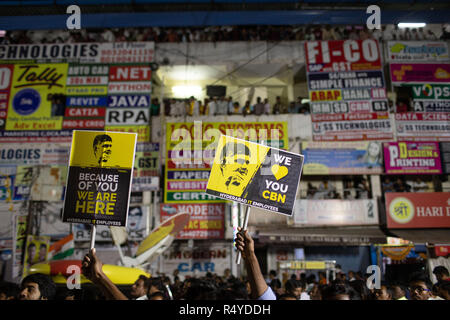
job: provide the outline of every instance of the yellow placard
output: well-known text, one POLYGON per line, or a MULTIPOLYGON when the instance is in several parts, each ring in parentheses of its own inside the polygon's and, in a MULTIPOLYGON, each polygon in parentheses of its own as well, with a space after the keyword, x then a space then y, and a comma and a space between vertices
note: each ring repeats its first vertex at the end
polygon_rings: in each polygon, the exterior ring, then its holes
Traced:
POLYGON ((317 269, 321 270, 322 269, 326 269, 326 265, 324 261, 291 261, 290 264, 290 269, 299 270, 314 269, 318 270, 317 269))
POLYGON ((74 130, 73 137, 70 160, 70 166, 83 167, 127 168, 128 169, 132 168, 134 158, 129 155, 134 155, 136 135, 132 133, 113 132, 105 131, 82 131, 74 130))
POLYGON ((105 126, 105 130, 110 131, 129 133, 137 133, 137 142, 149 142, 151 139, 151 135, 150 126, 147 126, 144 125, 140 126, 105 126))
POLYGON ((6 126, 6 130, 61 130, 65 106, 65 92, 68 64, 62 63, 58 64, 15 64, 14 69, 6 126))
POLYGON ((226 136, 221 136, 216 153, 208 182, 207 189, 239 197, 241 197, 244 191, 258 170, 265 158, 270 148, 259 144, 226 136))

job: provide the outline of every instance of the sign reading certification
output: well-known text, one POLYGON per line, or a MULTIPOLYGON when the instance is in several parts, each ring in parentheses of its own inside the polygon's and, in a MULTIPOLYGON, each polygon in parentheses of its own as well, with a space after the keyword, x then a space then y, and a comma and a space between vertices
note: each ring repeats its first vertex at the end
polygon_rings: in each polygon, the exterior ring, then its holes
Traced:
POLYGON ((303 164, 303 156, 282 150, 259 144, 223 135, 221 134, 210 175, 206 189, 206 193, 228 200, 239 202, 251 206, 291 216, 292 214, 303 164))
POLYGON ((124 133, 100 131, 80 131, 74 130, 71 151, 65 201, 62 222, 70 222, 114 226, 126 226, 134 161, 134 154, 137 135, 133 133, 124 133))

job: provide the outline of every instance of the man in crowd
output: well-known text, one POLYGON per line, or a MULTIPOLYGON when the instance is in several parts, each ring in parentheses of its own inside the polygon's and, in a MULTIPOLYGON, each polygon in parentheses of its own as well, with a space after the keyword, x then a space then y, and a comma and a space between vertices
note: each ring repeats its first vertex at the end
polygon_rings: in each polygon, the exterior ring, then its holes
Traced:
POLYGON ((253 108, 254 112, 253 113, 258 116, 263 114, 264 112, 264 105, 261 100, 261 97, 257 97, 257 99, 256 103, 253 108))
POLYGON ((446 267, 442 266, 436 266, 433 270, 433 274, 435 275, 438 282, 442 282, 445 281, 450 282, 449 272, 446 267))
POLYGON ((133 299, 138 300, 148 300, 147 295, 147 294, 149 287, 149 278, 143 275, 140 275, 139 277, 132 286, 131 289, 130 294, 133 299))
POLYGON ((19 296, 19 300, 53 300, 55 296, 56 292, 56 287, 52 280, 49 276, 43 274, 38 273, 34 274, 30 274, 23 279, 21 283, 19 296))
POLYGON ((411 298, 413 300, 430 300, 431 297, 432 299, 432 285, 428 278, 424 274, 418 273, 417 274, 413 274, 409 283, 411 298))

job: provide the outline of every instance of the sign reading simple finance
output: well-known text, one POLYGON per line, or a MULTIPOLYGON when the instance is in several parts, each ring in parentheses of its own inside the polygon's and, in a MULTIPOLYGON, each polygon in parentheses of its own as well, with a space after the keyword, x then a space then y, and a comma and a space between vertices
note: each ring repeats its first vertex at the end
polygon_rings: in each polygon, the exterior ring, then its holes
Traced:
POLYGON ((206 193, 228 200, 239 202, 251 206, 291 216, 292 215, 304 159, 302 155, 231 137, 222 135, 219 140, 218 146, 211 172, 206 189, 206 193))
POLYGON ((137 135, 133 133, 125 133, 101 131, 80 131, 74 130, 71 151, 63 216, 62 222, 81 223, 114 226, 126 226, 133 171, 137 135))

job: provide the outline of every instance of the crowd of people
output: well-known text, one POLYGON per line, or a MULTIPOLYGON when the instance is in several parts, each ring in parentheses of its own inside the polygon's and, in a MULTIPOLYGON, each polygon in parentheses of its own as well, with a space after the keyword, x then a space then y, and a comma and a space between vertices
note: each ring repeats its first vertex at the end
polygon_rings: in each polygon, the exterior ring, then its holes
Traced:
POLYGON ((318 187, 314 185, 309 181, 307 185, 306 198, 309 199, 319 200, 328 199, 342 199, 346 200, 361 199, 371 199, 371 192, 369 183, 367 179, 358 177, 354 177, 352 178, 347 178, 343 180, 343 194, 339 193, 336 188, 332 181, 324 180, 319 183, 318 187))
POLYGON ((222 277, 211 272, 200 278, 192 277, 181 280, 178 274, 174 272, 173 279, 165 276, 153 277, 140 276, 126 293, 120 289, 103 273, 102 263, 96 254, 95 249, 91 249, 82 262, 82 273, 92 282, 93 286, 70 290, 65 287, 57 287, 49 276, 42 274, 30 274, 23 279, 20 286, 12 283, 4 283, 0 285, 0 300, 163 300, 247 300, 251 299, 264 300, 450 300, 450 280, 449 271, 443 266, 437 266, 432 270, 438 281, 433 285, 428 276, 423 272, 411 273, 408 283, 382 283, 378 285, 374 284, 368 279, 370 275, 352 271, 345 273, 341 271, 340 266, 336 265, 335 275, 327 277, 325 272, 318 272, 318 279, 313 273, 308 276, 302 272, 299 279, 296 274, 292 274, 290 278, 282 282, 278 279, 276 270, 271 270, 267 279, 263 275, 254 251, 254 241, 248 232, 238 228, 238 233, 235 241, 237 249, 241 252, 247 273, 246 277, 238 278, 232 275, 228 268, 222 277))
POLYGON ((297 41, 362 39, 373 38, 381 41, 398 40, 450 40, 450 27, 446 25, 442 26, 441 34, 435 34, 431 28, 400 28, 396 25, 382 25, 381 29, 369 30, 366 26, 350 25, 333 26, 329 25, 271 25, 257 26, 216 26, 180 28, 170 27, 109 28, 105 29, 83 29, 79 31, 35 30, 28 30, 7 32, 0 39, 0 44, 60 43, 99 42, 148 41, 159 43, 213 42, 226 41, 297 41))
POLYGON ((406 180, 402 177, 393 177, 385 176, 382 183, 382 187, 383 193, 390 192, 432 192, 433 190, 421 177, 417 177, 413 180, 409 181, 406 180))
POLYGON ((305 98, 298 97, 296 101, 287 106, 281 102, 281 97, 277 96, 273 105, 270 103, 268 97, 263 100, 260 96, 256 98, 256 102, 252 104, 247 100, 243 106, 231 96, 227 97, 217 97, 207 98, 202 102, 192 96, 188 99, 177 99, 173 98, 164 100, 164 111, 166 116, 171 116, 175 117, 184 116, 200 116, 233 115, 240 115, 244 116, 253 115, 258 115, 285 114, 289 113, 310 114, 310 110, 309 103, 304 103, 305 98))

